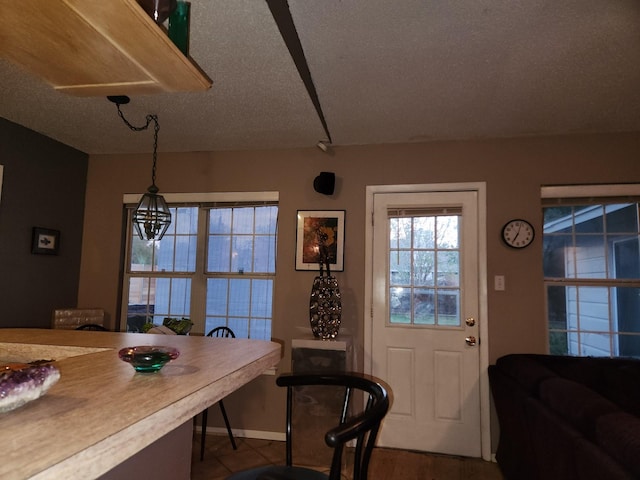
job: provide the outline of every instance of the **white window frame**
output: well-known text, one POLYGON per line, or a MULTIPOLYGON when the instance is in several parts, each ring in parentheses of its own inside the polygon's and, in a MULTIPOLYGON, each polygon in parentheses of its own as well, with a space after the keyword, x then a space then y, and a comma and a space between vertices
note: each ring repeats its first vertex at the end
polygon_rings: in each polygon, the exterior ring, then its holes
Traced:
MULTIPOLYGON (((169 205, 184 204, 224 203, 279 202, 279 192, 268 191, 260 192, 218 192, 196 193, 161 193, 169 205)), ((195 324, 191 334, 203 335, 207 332, 200 331, 205 328, 205 312, 192 309, 201 303, 204 309, 204 299, 206 284, 206 277, 200 275, 203 265, 196 265, 195 275, 203 278, 202 285, 192 283, 192 293, 191 302, 192 306, 191 317, 195 324)), ((120 308, 121 315, 120 322, 121 328, 126 328, 128 306, 125 300, 128 286, 127 281, 129 277, 126 273, 122 276, 123 292, 120 308)), ((123 194, 123 206, 136 206, 143 194, 123 194)), ((126 238, 126 248, 130 248, 129 243, 130 239, 126 238)), ((123 262, 127 261, 128 256, 125 252, 123 262)), ((197 249, 204 249, 205 245, 199 245, 197 249)), ((127 226, 127 233, 131 227, 127 226)))
MULTIPOLYGON (((541 199, 576 199, 611 198, 640 197, 640 184, 603 184, 599 185, 544 186, 541 187, 541 199)), ((626 280, 604 279, 593 280, 587 279, 575 279, 565 282, 561 279, 550 279, 544 276, 543 280, 545 288, 545 303, 546 337, 547 349, 550 348, 549 330, 547 286, 573 286, 577 288, 584 286, 601 286, 607 288, 613 286, 640 287, 640 280, 626 280)), ((618 332, 618 320, 616 316, 613 320, 607 333, 613 336, 618 332)), ((618 342, 611 346, 611 356, 618 356, 618 342)), ((551 207, 550 202, 543 202, 545 207, 551 207)))

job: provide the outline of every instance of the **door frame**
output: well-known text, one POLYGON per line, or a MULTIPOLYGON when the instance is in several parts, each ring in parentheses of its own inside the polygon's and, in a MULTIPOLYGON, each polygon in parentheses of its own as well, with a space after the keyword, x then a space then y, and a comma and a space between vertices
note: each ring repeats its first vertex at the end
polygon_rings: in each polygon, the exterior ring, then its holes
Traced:
POLYGON ((481 453, 484 460, 491 461, 490 400, 490 392, 488 374, 489 359, 488 312, 488 301, 487 297, 488 287, 487 277, 486 194, 486 182, 467 182, 461 183, 382 185, 366 186, 366 202, 365 255, 364 330, 364 373, 372 374, 373 308, 373 221, 374 215, 373 204, 375 195, 385 193, 419 193, 473 191, 477 192, 478 198, 478 263, 479 327, 480 341, 479 345, 480 417, 481 439, 481 453))

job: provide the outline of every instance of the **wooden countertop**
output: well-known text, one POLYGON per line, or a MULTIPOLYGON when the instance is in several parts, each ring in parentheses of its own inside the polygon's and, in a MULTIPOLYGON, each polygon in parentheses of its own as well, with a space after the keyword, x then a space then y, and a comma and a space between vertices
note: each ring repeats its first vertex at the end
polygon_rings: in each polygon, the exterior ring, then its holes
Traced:
POLYGON ((98 477, 185 422, 209 406, 277 364, 281 357, 281 346, 275 343, 255 340, 87 331, 31 329, 0 329, 0 362, 54 358, 62 377, 44 396, 17 409, 0 415, 0 438, 2 445, 2 459, 0 463, 0 479, 89 479, 98 477), (180 349, 180 357, 166 365, 160 372, 149 374, 136 373, 131 365, 118 359, 118 349, 138 345, 168 345, 180 349))

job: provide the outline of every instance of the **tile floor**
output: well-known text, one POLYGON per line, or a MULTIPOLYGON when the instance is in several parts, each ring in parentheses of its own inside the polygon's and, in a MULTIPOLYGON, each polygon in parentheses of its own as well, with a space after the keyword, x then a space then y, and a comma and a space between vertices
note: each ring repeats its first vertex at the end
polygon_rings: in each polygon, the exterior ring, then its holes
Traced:
MULTIPOLYGON (((398 450, 376 448, 373 453, 369 471, 370 480, 385 480, 394 478, 412 480, 503 480, 497 464, 480 460, 428 454, 398 450)), ((284 442, 253 439, 236 438, 238 449, 234 451, 231 446, 228 437, 221 435, 207 435, 204 461, 200 461, 200 448, 199 435, 195 435, 193 445, 192 468, 191 480, 222 480, 233 472, 271 463, 283 464, 285 459, 284 442)), ((349 476, 342 476, 347 480, 349 476)))

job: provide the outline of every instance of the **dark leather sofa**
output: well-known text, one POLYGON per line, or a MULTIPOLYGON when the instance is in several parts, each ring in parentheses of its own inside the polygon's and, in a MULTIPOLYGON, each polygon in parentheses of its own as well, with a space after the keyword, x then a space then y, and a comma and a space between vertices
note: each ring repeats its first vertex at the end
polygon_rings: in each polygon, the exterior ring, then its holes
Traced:
POLYGON ((640 360, 617 358, 575 357, 528 354, 512 354, 500 358, 489 369, 490 385, 500 426, 500 435, 496 457, 505 479, 512 480, 621 480, 640 479, 640 360))

